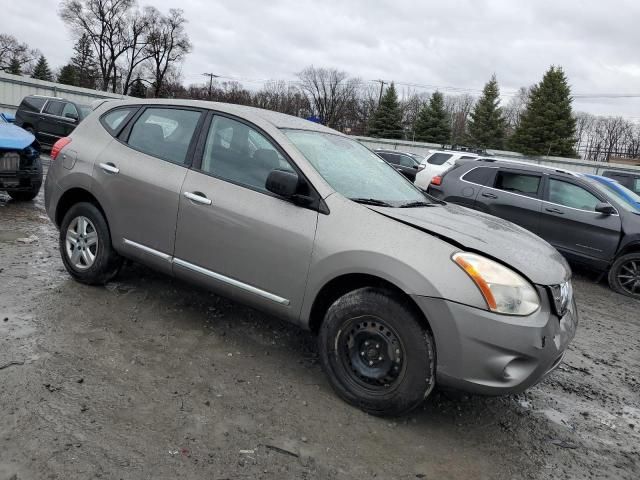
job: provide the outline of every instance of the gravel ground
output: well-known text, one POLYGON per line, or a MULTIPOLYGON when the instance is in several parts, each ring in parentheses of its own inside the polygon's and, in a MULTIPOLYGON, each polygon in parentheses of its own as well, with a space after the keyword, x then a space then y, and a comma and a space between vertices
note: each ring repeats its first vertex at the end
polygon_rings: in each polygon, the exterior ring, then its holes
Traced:
POLYGON ((469 479, 640 478, 640 302, 615 294, 588 273, 576 273, 575 288, 582 321, 562 366, 540 384, 519 396, 488 398, 436 391, 422 407, 408 417, 390 420, 369 416, 341 402, 332 392, 318 364, 314 337, 288 324, 137 265, 126 266, 116 281, 104 287, 89 287, 73 282, 64 271, 57 249, 57 232, 44 213, 42 193, 35 202, 17 204, 0 192, 0 480, 55 479, 364 479, 469 479))

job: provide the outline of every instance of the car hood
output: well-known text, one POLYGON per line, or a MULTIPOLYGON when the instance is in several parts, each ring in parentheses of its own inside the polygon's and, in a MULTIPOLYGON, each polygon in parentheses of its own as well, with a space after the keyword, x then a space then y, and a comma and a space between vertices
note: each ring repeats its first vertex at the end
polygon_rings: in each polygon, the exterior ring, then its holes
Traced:
POLYGON ((2 149, 21 150, 31 145, 35 139, 34 135, 15 125, 11 124, 0 124, 0 148, 2 149))
POLYGON ((441 237, 470 251, 475 251, 495 259, 515 269, 534 283, 542 285, 551 285, 561 283, 572 274, 565 259, 556 249, 536 235, 508 221, 480 212, 456 205, 447 204, 429 207, 409 208, 405 209, 377 207, 373 206, 369 208, 389 218, 441 237))

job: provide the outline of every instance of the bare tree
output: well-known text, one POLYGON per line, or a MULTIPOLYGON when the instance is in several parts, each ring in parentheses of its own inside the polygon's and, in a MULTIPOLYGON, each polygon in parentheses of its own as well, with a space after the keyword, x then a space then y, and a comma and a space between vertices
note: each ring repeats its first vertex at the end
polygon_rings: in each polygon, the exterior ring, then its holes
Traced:
POLYGON ((26 43, 19 42, 14 36, 0 33, 0 71, 8 71, 12 66, 16 66, 25 73, 29 71, 40 55, 39 51, 35 49, 31 49, 26 43))
POLYGON ((462 94, 460 95, 447 95, 445 98, 445 108, 451 121, 451 140, 452 144, 457 145, 464 144, 467 136, 467 124, 469 116, 476 100, 471 94, 462 94))
POLYGON ((150 27, 161 14, 153 7, 144 7, 146 8, 142 11, 132 9, 127 16, 124 26, 125 52, 123 65, 118 69, 122 83, 122 92, 125 96, 128 92, 134 79, 138 76, 141 64, 151 57, 148 48, 148 36, 150 27))
POLYGON ((314 113, 319 117, 322 123, 331 127, 337 127, 348 108, 356 98, 358 89, 361 83, 359 79, 349 78, 345 72, 330 68, 317 68, 311 65, 298 74, 301 88, 307 96, 314 113))
POLYGON ((60 15, 63 20, 79 38, 83 33, 88 36, 95 50, 99 67, 101 79, 101 85, 104 90, 111 88, 112 92, 117 92, 118 80, 117 76, 118 70, 117 64, 120 58, 130 47, 131 41, 127 36, 128 30, 127 26, 129 14, 135 4, 135 0, 63 0, 61 4, 60 15))
POLYGON ((168 15, 161 15, 155 8, 150 8, 149 12, 154 11, 155 22, 151 23, 150 30, 147 37, 146 51, 149 61, 155 98, 160 96, 169 67, 174 63, 181 61, 191 50, 192 46, 184 27, 187 21, 184 17, 182 9, 171 9, 168 15))
POLYGON ((511 99, 503 109, 504 118, 507 124, 508 133, 512 133, 516 129, 520 122, 520 118, 526 109, 532 87, 521 87, 513 98, 511 99))

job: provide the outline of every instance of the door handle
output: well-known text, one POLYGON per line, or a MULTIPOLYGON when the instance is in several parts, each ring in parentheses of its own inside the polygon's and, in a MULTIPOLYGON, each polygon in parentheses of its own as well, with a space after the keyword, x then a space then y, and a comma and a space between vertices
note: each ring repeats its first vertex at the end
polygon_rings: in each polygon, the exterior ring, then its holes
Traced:
POLYGON ((212 203, 213 202, 209 199, 203 194, 199 192, 184 192, 184 196, 193 202, 205 205, 211 205, 212 203))
POLYGON ((552 213, 563 215, 565 213, 561 210, 556 208, 545 208, 546 211, 552 213))
POLYGON ((118 174, 120 170, 112 163, 99 163, 100 166, 105 172, 114 174, 118 174))
POLYGON ((497 199, 498 197, 497 195, 490 193, 487 192, 480 194, 484 197, 492 199, 497 199))

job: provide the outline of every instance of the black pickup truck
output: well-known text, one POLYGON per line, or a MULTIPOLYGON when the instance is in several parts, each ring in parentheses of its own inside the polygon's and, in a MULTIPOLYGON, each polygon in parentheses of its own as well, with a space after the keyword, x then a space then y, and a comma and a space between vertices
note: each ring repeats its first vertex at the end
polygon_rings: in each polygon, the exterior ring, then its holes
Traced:
POLYGON ((8 121, 4 115, 0 115, 0 191, 5 191, 16 201, 30 201, 36 197, 42 184, 43 174, 42 164, 40 158, 40 146, 34 135, 8 121))

